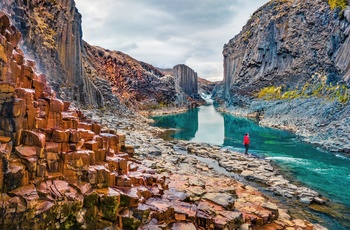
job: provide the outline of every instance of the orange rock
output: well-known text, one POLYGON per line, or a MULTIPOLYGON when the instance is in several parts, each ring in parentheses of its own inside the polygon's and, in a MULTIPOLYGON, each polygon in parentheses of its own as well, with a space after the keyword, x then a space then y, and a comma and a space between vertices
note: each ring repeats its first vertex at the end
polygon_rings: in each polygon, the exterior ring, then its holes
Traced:
POLYGON ((118 156, 108 156, 107 155, 106 160, 108 164, 110 172, 111 171, 116 171, 121 174, 128 174, 128 166, 127 159, 122 158, 118 156))
POLYGON ((46 128, 47 124, 47 123, 46 119, 42 118, 39 118, 35 117, 35 128, 38 129, 42 129, 46 128))
POLYGON ((76 130, 70 130, 70 137, 69 141, 73 143, 78 143, 79 139, 80 139, 78 133, 78 131, 76 130))
POLYGON ((95 133, 91 131, 83 129, 78 129, 78 136, 79 138, 83 138, 86 141, 90 141, 94 139, 95 133))
POLYGON ((51 110, 48 114, 47 124, 47 128, 59 128, 60 126, 61 121, 62 117, 62 114, 61 113, 51 112, 51 110))
POLYGON ((106 149, 98 149, 95 153, 95 159, 97 163, 101 163, 106 161, 106 149))
POLYGON ((92 124, 84 122, 79 122, 78 124, 78 128, 80 129, 84 129, 87 130, 92 131, 92 124))
POLYGON ((2 12, 0 12, 0 32, 3 36, 4 35, 7 28, 9 28, 10 24, 10 21, 6 14, 2 12))
POLYGON ((43 148, 44 146, 45 148, 46 138, 45 134, 37 132, 27 130, 22 132, 23 144, 27 145, 31 145, 43 148))
POLYGON ((118 153, 117 152, 119 151, 118 144, 118 136, 114 134, 105 133, 101 133, 100 135, 106 143, 107 144, 106 148, 108 151, 113 150, 112 152, 118 153))
POLYGON ((45 92, 46 87, 45 83, 43 83, 37 80, 33 80, 33 85, 35 89, 35 93, 36 99, 42 98, 43 96, 44 90, 45 92))
POLYGON ((92 126, 92 130, 95 134, 99 135, 101 132, 101 125, 96 123, 93 123, 92 126))
MULTIPOLYGON (((32 82, 33 78, 34 80, 36 76, 34 72, 32 67, 26 65, 22 65, 22 72, 21 74, 23 78, 28 78, 28 81, 31 82, 32 82)), ((24 88, 31 88, 31 85, 27 85, 29 86, 24 88)))
POLYGON ((9 75, 11 75, 7 77, 7 80, 13 83, 17 83, 19 81, 17 81, 21 73, 21 66, 16 63, 18 62, 12 61, 10 65, 11 74, 10 72, 9 75))
POLYGON ((68 142, 70 137, 70 131, 68 130, 60 130, 54 129, 52 133, 52 141, 55 142, 59 142, 57 143, 64 142, 68 142))
POLYGON ((59 152, 70 152, 70 147, 68 142, 62 142, 58 143, 59 152))
POLYGON ((63 101, 62 101, 58 99, 50 99, 49 104, 49 111, 52 112, 59 113, 63 112, 64 106, 63 101))
POLYGON ((98 143, 97 141, 92 140, 90 141, 86 141, 85 143, 85 147, 90 150, 94 151, 98 151, 99 148, 98 143))
POLYGON ((35 157, 37 153, 36 148, 33 146, 26 146, 20 145, 22 146, 18 146, 14 149, 16 150, 16 154, 21 158, 26 158, 35 157))
POLYGON ((88 172, 88 181, 94 186, 102 187, 109 186, 110 172, 105 166, 101 165, 93 165, 95 166, 90 166, 88 172))
POLYGON ((58 143, 54 142, 46 142, 45 149, 46 152, 52 152, 57 153, 59 152, 58 149, 59 146, 58 143))

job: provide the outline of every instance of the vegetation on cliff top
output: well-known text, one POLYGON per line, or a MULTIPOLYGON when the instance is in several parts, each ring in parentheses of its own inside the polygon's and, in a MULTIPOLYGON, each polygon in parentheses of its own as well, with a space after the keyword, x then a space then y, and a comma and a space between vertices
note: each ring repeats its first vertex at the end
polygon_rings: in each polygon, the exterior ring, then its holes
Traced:
POLYGON ((309 81, 302 85, 298 87, 294 88, 289 88, 287 89, 285 85, 277 86, 269 86, 261 89, 255 96, 261 99, 270 100, 282 100, 300 98, 308 98, 312 97, 321 98, 328 100, 338 101, 343 104, 349 103, 350 99, 350 89, 344 85, 340 84, 334 85, 331 83, 327 83, 327 76, 317 73, 315 73, 309 81))
POLYGON ((339 7, 343 10, 345 9, 347 5, 347 1, 345 0, 328 0, 328 4, 329 2, 330 7, 332 10, 338 7, 339 7))

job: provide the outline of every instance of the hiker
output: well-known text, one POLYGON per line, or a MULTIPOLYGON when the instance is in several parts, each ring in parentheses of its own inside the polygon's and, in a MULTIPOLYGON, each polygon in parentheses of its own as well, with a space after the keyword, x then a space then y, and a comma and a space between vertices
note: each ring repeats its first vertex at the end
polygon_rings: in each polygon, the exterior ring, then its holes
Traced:
POLYGON ((249 145, 250 143, 249 135, 250 134, 246 133, 243 140, 243 144, 245 145, 245 154, 248 154, 249 145))

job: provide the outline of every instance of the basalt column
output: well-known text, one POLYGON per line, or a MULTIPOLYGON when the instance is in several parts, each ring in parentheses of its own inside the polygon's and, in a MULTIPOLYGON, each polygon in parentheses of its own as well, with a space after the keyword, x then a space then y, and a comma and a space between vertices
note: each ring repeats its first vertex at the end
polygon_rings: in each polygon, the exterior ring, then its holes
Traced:
POLYGON ((188 95, 194 98, 198 97, 198 76, 196 72, 192 69, 184 64, 179 64, 181 65, 176 65, 173 69, 175 84, 177 86, 177 90, 182 89, 182 91, 186 93, 188 95))

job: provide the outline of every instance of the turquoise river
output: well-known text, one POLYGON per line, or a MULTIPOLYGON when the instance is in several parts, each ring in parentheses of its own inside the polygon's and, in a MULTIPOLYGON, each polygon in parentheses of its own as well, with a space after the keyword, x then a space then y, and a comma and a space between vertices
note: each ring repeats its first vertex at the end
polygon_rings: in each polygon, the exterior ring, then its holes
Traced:
POLYGON ((243 153, 244 147, 242 144, 244 134, 248 132, 251 138, 250 153, 259 157, 270 159, 281 169, 288 178, 296 183, 299 183, 317 191, 323 196, 331 200, 333 213, 324 213, 314 210, 312 215, 316 215, 323 220, 321 224, 329 229, 350 229, 350 159, 334 153, 324 151, 312 145, 302 142, 292 133, 275 129, 260 126, 255 122, 251 120, 232 116, 228 114, 217 112, 212 104, 211 100, 207 98, 208 104, 181 114, 151 117, 155 120, 154 126, 165 128, 177 129, 172 135, 172 139, 178 139, 219 145, 243 153))

